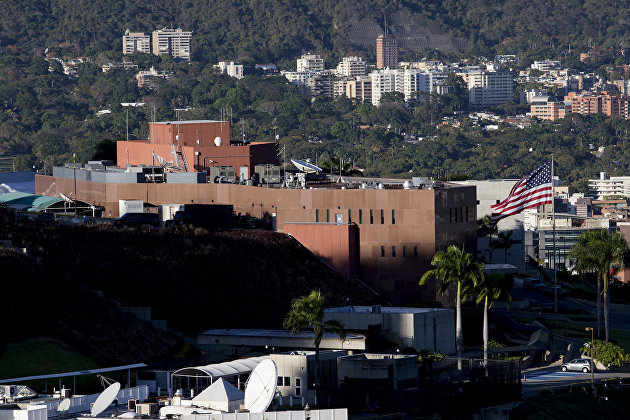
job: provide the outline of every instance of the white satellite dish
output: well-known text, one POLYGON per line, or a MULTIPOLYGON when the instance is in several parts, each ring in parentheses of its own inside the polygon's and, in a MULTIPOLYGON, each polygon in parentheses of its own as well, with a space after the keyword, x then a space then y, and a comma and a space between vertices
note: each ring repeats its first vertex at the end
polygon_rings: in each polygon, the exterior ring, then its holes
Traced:
POLYGON ((270 359, 265 359, 257 365, 248 378, 244 394, 244 408, 251 413, 265 412, 275 395, 277 382, 277 367, 274 361, 270 359))
POLYGON ((91 415, 94 417, 101 413, 111 405, 116 398, 119 391, 121 387, 120 383, 114 382, 103 391, 96 400, 93 404, 91 410, 91 415))
POLYGON ((131 412, 126 412, 119 415, 117 418, 126 419, 131 419, 140 418, 141 416, 140 414, 130 411, 131 412))
POLYGON ((76 201, 74 200, 62 193, 59 193, 61 197, 65 202, 69 203, 73 203, 76 201))
POLYGON ((296 159, 291 159, 291 162, 301 171, 307 173, 314 173, 323 172, 323 170, 317 166, 305 161, 300 160, 296 159))
POLYGON ((57 408, 58 413, 59 412, 63 412, 68 411, 71 405, 71 400, 68 398, 66 398, 62 401, 61 401, 57 408))

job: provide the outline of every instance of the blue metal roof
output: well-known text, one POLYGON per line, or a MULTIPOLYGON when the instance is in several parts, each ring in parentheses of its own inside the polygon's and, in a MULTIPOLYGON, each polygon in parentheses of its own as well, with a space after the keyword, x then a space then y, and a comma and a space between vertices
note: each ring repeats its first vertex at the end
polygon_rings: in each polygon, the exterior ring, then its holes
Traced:
POLYGON ((17 192, 12 192, 10 193, 0 194, 0 204, 4 204, 11 207, 22 209, 26 211, 37 212, 45 211, 48 207, 63 200, 62 198, 17 192))

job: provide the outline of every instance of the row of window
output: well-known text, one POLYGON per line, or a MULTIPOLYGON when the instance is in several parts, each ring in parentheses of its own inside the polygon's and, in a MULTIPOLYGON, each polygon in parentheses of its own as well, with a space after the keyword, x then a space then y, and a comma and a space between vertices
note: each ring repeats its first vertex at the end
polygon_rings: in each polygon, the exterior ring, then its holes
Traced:
MULTIPOLYGON (((384 209, 380 209, 380 213, 376 213, 375 210, 369 209, 369 217, 366 211, 365 218, 363 209, 359 209, 358 212, 358 224, 374 224, 375 220, 380 221, 380 224, 385 224, 386 212, 384 209)), ((325 221, 321 216, 320 209, 315 209, 315 223, 324 222, 329 223, 333 222, 338 223, 345 223, 344 220, 343 213, 334 213, 335 221, 331 220, 331 213, 330 209, 325 209, 325 221)), ((353 223, 353 213, 351 209, 348 209, 347 214, 347 223, 353 223)), ((395 210, 391 209, 391 224, 396 225, 396 217, 395 210)), ((357 214, 355 213, 355 218, 357 214)), ((389 212, 387 212, 388 216, 389 212)))
POLYGON ((459 207, 449 208, 449 223, 457 223, 465 221, 469 221, 470 215, 469 206, 463 206, 459 207))
MULTIPOLYGON (((418 246, 414 245, 413 247, 405 245, 402 245, 402 257, 407 258, 405 257, 409 257, 418 258, 418 246)), ((390 257, 397 257, 397 246, 393 245, 395 246, 391 246, 391 250, 390 257)), ((381 246, 381 257, 383 258, 387 256, 386 253, 388 247, 384 246, 381 246)))

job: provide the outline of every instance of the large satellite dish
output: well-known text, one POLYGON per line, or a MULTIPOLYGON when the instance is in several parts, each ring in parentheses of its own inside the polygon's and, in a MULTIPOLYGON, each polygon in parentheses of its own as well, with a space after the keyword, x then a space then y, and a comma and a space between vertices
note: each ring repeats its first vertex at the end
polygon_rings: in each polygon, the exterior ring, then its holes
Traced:
POLYGON ((91 410, 91 415, 94 417, 98 415, 108 408, 116 398, 119 391, 121 387, 120 383, 114 382, 105 389, 99 396, 93 404, 91 410))
POLYGON ((265 359, 257 365, 248 378, 244 394, 244 408, 251 413, 265 412, 274 397, 276 392, 277 376, 277 367, 274 361, 270 359, 265 359))
POLYGON ((68 411, 71 405, 71 400, 68 398, 67 398, 60 402, 60 403, 57 408, 57 411, 60 412, 64 412, 68 411))
POLYGON ((317 166, 305 161, 300 160, 296 159, 291 159, 291 162, 301 171, 307 173, 314 173, 323 172, 323 170, 317 166))
POLYGON ((59 193, 61 197, 62 197, 65 202, 69 203, 73 203, 76 201, 63 194, 64 193, 59 193))

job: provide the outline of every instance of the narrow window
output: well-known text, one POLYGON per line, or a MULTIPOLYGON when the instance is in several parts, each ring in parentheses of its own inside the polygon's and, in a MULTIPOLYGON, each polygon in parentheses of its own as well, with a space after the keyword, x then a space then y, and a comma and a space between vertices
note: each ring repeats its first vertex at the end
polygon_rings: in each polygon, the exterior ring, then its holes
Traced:
POLYGON ((315 222, 318 223, 319 223, 319 209, 316 209, 315 212, 315 222))
POLYGON ((290 386, 290 377, 284 377, 284 386, 290 386))
POLYGON ((381 246, 381 257, 385 257, 385 246, 381 246))
POLYGON ((363 217, 362 216, 362 209, 359 209, 359 224, 362 224, 363 217))
POLYGON ((384 224, 384 211, 382 208, 380 211, 380 216, 381 224, 384 224))
POLYGON ((452 208, 449 208, 449 223, 452 223, 452 208))
POLYGON ((464 206, 460 207, 460 219, 459 217, 460 222, 463 222, 463 207, 464 206))
POLYGON ((330 210, 328 209, 326 209, 326 222, 329 223, 330 223, 330 210))
POLYGON ((469 221, 469 208, 470 207, 466 206, 466 221, 469 221))
POLYGON ((402 247, 402 255, 403 257, 407 257, 407 247, 408 246, 404 245, 402 247))
POLYGON ((373 224, 373 211, 374 210, 370 209, 370 224, 373 224))
POLYGON ((350 208, 348 211, 348 223, 352 223, 352 212, 350 208))
POLYGON ((392 246, 392 257, 396 257, 396 246, 392 246))
POLYGON ((417 258, 418 256, 418 246, 416 245, 414 245, 413 250, 413 254, 414 258, 417 258))
POLYGON ((396 222, 395 215, 395 210, 392 209, 392 224, 393 226, 396 222))
POLYGON ((454 210, 455 216, 455 220, 454 220, 456 224, 458 221, 458 213, 457 208, 454 208, 455 212, 454 210))

